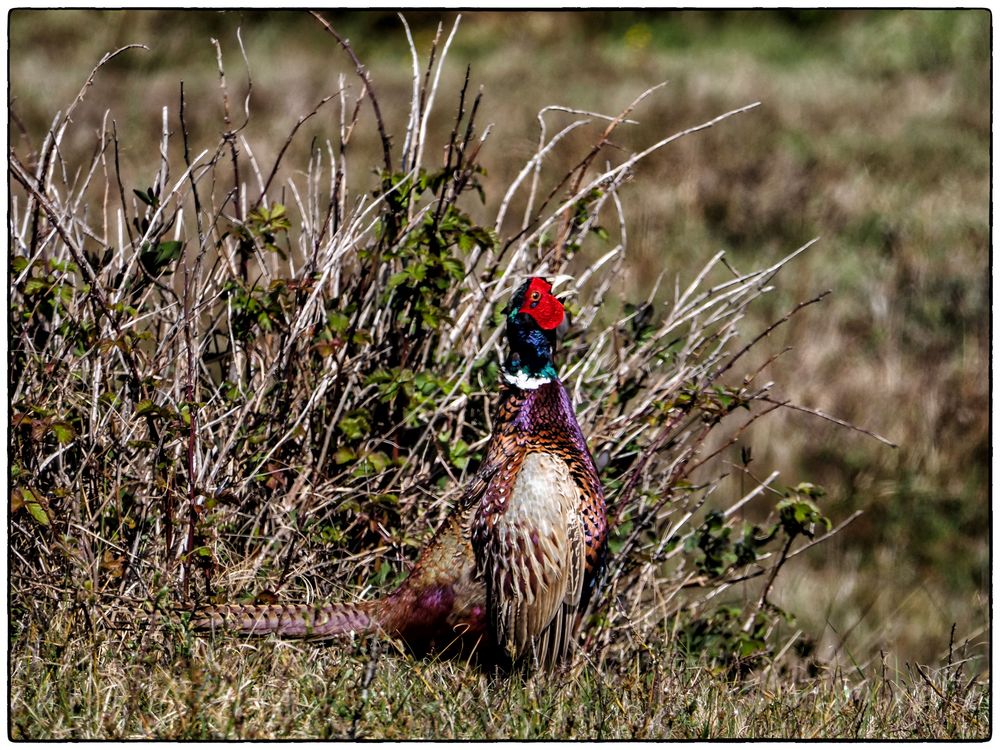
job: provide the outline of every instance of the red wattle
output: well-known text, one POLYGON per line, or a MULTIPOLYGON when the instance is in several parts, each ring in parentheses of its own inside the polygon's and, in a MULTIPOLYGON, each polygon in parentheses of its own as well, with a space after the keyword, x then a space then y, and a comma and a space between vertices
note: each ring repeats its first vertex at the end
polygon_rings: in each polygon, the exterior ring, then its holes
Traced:
POLYGON ((525 295, 525 299, 519 312, 530 314, 542 330, 553 330, 561 324, 565 316, 565 312, 561 303, 550 293, 551 285, 543 279, 537 278, 531 280, 525 295), (532 302, 531 297, 536 291, 540 296, 537 302, 532 302))
POLYGON ((565 316, 565 312, 563 306, 558 300, 551 296, 545 296, 534 309, 524 310, 534 317, 540 328, 544 330, 552 330, 558 327, 562 322, 565 316))

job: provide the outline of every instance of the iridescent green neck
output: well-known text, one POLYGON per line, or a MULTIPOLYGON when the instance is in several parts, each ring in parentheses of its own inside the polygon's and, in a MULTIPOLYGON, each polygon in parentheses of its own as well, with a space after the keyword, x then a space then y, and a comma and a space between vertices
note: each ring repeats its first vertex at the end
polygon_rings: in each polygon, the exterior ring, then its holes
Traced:
POLYGON ((541 330, 529 314, 513 312, 507 318, 506 333, 509 345, 509 353, 503 365, 503 375, 506 381, 515 387, 532 390, 557 378, 557 373, 552 360, 554 337, 552 333, 541 330))

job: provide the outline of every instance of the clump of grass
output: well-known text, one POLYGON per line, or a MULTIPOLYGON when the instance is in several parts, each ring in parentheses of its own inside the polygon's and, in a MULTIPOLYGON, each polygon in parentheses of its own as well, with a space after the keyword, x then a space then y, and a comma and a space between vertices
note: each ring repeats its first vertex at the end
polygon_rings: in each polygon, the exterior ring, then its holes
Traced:
MULTIPOLYGON (((603 474, 613 521, 609 572, 585 624, 585 663, 571 684, 604 707, 614 697, 623 720, 635 711, 605 689, 605 674, 624 675, 648 658, 662 664, 667 641, 700 666, 713 664, 728 681, 777 664, 777 638, 784 615, 769 595, 783 565, 836 530, 820 509, 820 487, 756 476, 749 451, 739 467, 718 460, 756 420, 790 404, 763 378, 779 352, 748 364, 770 333, 825 295, 810 295, 755 333, 742 330, 749 307, 771 290, 774 277, 809 245, 751 273, 738 272, 718 253, 696 273, 674 279, 669 303, 615 299, 617 273, 628 254, 625 182, 648 154, 754 106, 745 106, 658 140, 632 156, 615 155, 610 138, 655 89, 644 92, 620 114, 568 111, 575 119, 555 131, 543 110, 537 150, 509 186, 492 223, 472 218, 489 131, 475 122, 481 96, 464 85, 451 99, 455 114, 440 164, 426 157, 430 112, 444 97, 438 77, 457 27, 436 37, 424 67, 414 46, 411 112, 398 152, 388 134, 374 82, 348 44, 320 19, 355 63, 361 88, 344 81, 299 119, 271 164, 260 164, 244 130, 252 115, 252 76, 245 101, 231 95, 217 41, 225 133, 207 146, 189 129, 183 85, 174 109, 164 105, 162 137, 151 149, 149 177, 132 179, 119 168, 119 133, 105 116, 89 164, 68 165, 59 150, 76 106, 116 51, 105 57, 35 151, 10 155, 12 302, 12 626, 21 736, 287 736, 324 730, 340 737, 368 723, 383 737, 399 725, 418 734, 538 736, 563 730, 532 716, 469 728, 454 723, 486 683, 455 665, 429 665, 379 661, 323 652, 329 681, 311 683, 300 667, 316 655, 303 646, 195 644, 168 614, 194 600, 359 598, 401 581, 420 546, 450 510, 489 435, 501 310, 511 287, 524 275, 548 275, 571 285, 572 332, 563 344, 561 371, 603 474), (444 681, 481 686, 422 718, 399 713, 431 669, 444 681), (376 135, 383 157, 370 193, 351 192, 352 140, 365 127, 376 135), (334 137, 311 145, 307 162, 293 169, 282 160, 304 121, 334 110, 334 137), (64 671, 32 673, 31 656, 51 660, 89 648, 102 663, 100 680, 64 671), (566 171, 549 174, 545 159, 568 134, 596 122, 598 134, 566 171), (93 709, 122 684, 128 703, 121 722, 93 709), (739 509, 766 495, 772 512, 756 526, 739 522, 739 509), (735 470, 750 484, 740 496, 722 498, 721 481, 735 470), (273 715, 263 708, 304 703, 318 711, 318 723, 296 709, 273 715), (122 627, 142 633, 124 650, 108 648, 122 627), (150 691, 132 689, 143 668, 158 670, 150 691), (266 690, 284 681, 308 692, 267 697, 266 690), (243 653, 262 655, 252 669, 230 670, 243 653), (730 596, 748 580, 760 584, 748 595, 730 596), (188 708, 176 722, 175 700, 188 708)), ((560 689, 529 681, 514 705, 567 705, 560 689)), ((589 737, 608 726, 603 716, 574 730, 589 737)), ((652 723, 631 734, 656 735, 671 725, 652 723)))

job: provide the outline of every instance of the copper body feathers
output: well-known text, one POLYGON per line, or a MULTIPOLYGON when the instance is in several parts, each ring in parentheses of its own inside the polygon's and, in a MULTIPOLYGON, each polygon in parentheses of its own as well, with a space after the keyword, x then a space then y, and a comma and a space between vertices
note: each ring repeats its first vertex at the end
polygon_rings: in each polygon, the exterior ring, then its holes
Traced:
POLYGON ((497 426, 482 469, 492 477, 478 502, 472 534, 478 573, 483 576, 490 626, 498 645, 514 662, 528 659, 540 666, 551 666, 566 657, 575 638, 578 617, 587 604, 602 565, 607 533, 604 496, 595 468, 565 390, 557 378, 534 390, 504 389, 498 411, 497 426))

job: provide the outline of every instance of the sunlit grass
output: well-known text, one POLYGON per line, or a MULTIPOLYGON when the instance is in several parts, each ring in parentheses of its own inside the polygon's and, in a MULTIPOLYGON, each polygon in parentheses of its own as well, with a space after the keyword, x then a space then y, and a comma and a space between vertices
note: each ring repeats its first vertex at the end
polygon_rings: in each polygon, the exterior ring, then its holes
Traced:
POLYGON ((794 648, 770 669, 748 680, 735 680, 703 663, 678 661, 663 642, 637 660, 598 666, 582 661, 556 677, 497 677, 452 661, 417 661, 397 654, 390 645, 375 654, 368 643, 315 646, 268 640, 189 641, 182 636, 127 636, 111 633, 96 639, 81 637, 62 645, 54 636, 39 643, 44 658, 14 657, 11 674, 22 688, 11 697, 11 736, 15 739, 64 739, 94 737, 109 739, 314 739, 351 737, 377 739, 583 739, 814 738, 847 737, 874 739, 984 738, 989 732, 989 694, 986 684, 969 678, 956 653, 953 665, 934 668, 874 663, 861 668, 807 675, 797 664, 794 648))

